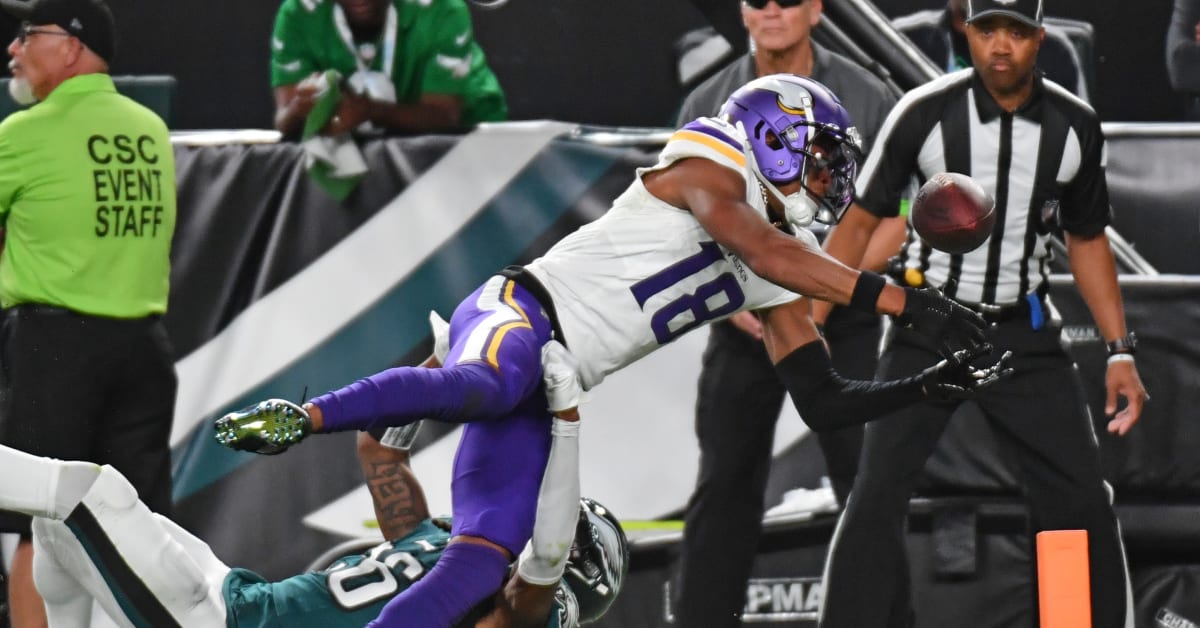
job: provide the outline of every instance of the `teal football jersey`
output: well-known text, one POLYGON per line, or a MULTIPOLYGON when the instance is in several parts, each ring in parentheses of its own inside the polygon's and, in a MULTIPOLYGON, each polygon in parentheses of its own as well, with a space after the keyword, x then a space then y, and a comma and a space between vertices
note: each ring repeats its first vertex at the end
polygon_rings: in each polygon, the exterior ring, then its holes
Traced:
MULTIPOLYGON (((343 557, 323 571, 307 573, 276 582, 269 582, 252 571, 235 567, 225 579, 223 591, 227 607, 227 627, 235 628, 360 628, 376 617, 391 598, 405 590, 428 572, 442 555, 451 535, 427 518, 410 534, 397 540, 382 543, 362 554, 343 557)), ((547 628, 559 628, 559 603, 557 599, 547 628)))

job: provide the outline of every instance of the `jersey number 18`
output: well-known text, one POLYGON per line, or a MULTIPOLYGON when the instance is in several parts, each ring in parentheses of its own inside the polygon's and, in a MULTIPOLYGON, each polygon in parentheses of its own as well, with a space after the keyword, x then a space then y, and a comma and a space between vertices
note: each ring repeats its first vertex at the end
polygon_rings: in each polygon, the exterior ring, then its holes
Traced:
MULTIPOLYGON (((713 279, 696 287, 694 291, 681 295, 662 306, 651 315, 651 328, 659 345, 667 344, 687 332, 711 320, 736 312, 746 300, 734 274, 726 271, 713 279), (724 294, 723 304, 711 309, 710 300, 724 294), (689 312, 691 316, 680 324, 672 325, 678 317, 689 312)), ((681 282, 722 260, 723 256, 717 243, 708 241, 700 244, 700 252, 683 259, 655 274, 634 284, 630 289, 639 306, 644 310, 646 302, 655 295, 671 289, 681 282)))

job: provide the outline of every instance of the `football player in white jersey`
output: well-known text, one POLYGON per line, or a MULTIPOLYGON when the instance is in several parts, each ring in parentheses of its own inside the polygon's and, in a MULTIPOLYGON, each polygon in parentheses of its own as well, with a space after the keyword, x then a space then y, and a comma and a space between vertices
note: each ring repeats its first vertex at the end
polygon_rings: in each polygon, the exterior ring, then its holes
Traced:
POLYGON ((506 566, 531 537, 538 490, 550 447, 550 421, 539 387, 539 348, 554 337, 577 357, 584 389, 695 327, 748 309, 762 319, 765 345, 802 417, 816 430, 861 422, 929 396, 966 394, 998 377, 1000 366, 974 371, 966 362, 985 351, 982 318, 936 292, 888 285, 881 276, 848 268, 823 253, 806 227, 815 219, 835 223, 851 201, 859 151, 857 134, 838 98, 817 81, 792 75, 769 75, 737 89, 716 118, 700 118, 672 136, 654 167, 642 169, 604 217, 568 236, 528 266, 504 269, 460 304, 451 318, 449 355, 440 368, 401 367, 384 371, 298 406, 274 400, 218 419, 216 440, 235 448, 275 454, 310 433, 406 424, 423 417, 467 424, 455 459, 453 497, 455 542, 427 577, 390 602, 373 626, 400 625, 401 618, 428 627, 447 626, 497 587, 506 566), (937 342, 948 360, 918 376, 894 382, 849 382, 834 373, 803 295, 889 316, 937 342))

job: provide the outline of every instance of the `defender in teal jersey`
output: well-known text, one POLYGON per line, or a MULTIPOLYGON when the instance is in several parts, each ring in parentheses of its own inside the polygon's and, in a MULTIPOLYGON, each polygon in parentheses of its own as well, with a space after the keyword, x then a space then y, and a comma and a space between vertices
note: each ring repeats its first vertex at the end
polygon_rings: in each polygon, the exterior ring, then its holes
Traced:
MULTIPOLYGON (((250 570, 227 567, 204 542, 146 507, 127 480, 112 467, 35 457, 0 445, 0 508, 33 516, 37 586, 45 598, 49 625, 68 628, 89 627, 93 598, 120 626, 210 628, 359 628, 377 616, 387 602, 423 577, 441 557, 450 539, 448 521, 429 519, 421 487, 408 469, 408 451, 387 449, 365 433, 360 437, 360 451, 376 504, 384 530, 405 530, 398 538, 378 544, 364 553, 344 556, 325 569, 271 583, 250 570), (397 506, 397 495, 409 496, 403 507, 383 507, 389 502, 397 506), (391 481, 388 490, 375 490, 391 481)), ((563 578, 555 587, 545 588, 546 628, 572 628, 600 617, 621 588, 628 559, 626 540, 616 519, 594 500, 582 499, 575 508, 578 516, 563 578)), ((499 628, 518 625, 511 618, 537 616, 510 596, 498 595, 479 605, 454 626, 499 628)))
POLYGON ((452 129, 486 121, 498 121, 507 118, 507 108, 501 87, 486 62, 482 48, 474 41, 470 15, 463 0, 285 0, 277 13, 271 45, 271 85, 275 91, 277 128, 288 135, 299 131, 316 98, 306 78, 333 69, 348 78, 336 116, 325 132, 334 134, 356 128, 365 122, 376 128, 413 132, 452 129))
MULTIPOLYGON (((161 317, 167 310, 171 244, 176 222, 175 167, 167 126, 155 113, 117 92, 108 70, 115 51, 115 24, 103 0, 4 1, 0 7, 23 22, 9 45, 12 96, 32 108, 13 113, 0 123, 0 307, 0 443, 35 455, 112 465, 126 476, 154 511, 171 513, 169 439, 177 384, 173 353, 161 317)), ((29 519, 6 514, 0 517, 0 530, 23 534, 14 558, 9 587, 14 626, 41 624, 42 605, 32 585, 29 519)))
MULTIPOLYGON (((362 554, 343 557, 323 571, 307 573, 272 583, 250 571, 238 568, 231 569, 222 584, 227 616, 226 625, 230 628, 260 627, 317 628, 360 628, 376 617, 390 599, 404 590, 429 571, 441 556, 450 537, 448 521, 424 519, 412 533, 398 540, 381 543, 362 554)), ((546 626, 550 628, 571 628, 579 625, 580 610, 577 597, 565 580, 557 589, 546 626)), ((494 625, 487 617, 493 611, 494 600, 488 600, 455 626, 494 625)))
MULTIPOLYGON (((430 519, 423 492, 409 465, 408 449, 416 429, 392 428, 378 440, 366 432, 359 433, 359 457, 383 535, 391 539, 361 553, 341 557, 322 570, 271 583, 249 570, 227 567, 205 543, 145 506, 127 480, 112 467, 35 457, 0 445, 0 508, 33 516, 37 586, 45 597, 49 626, 89 627, 93 598, 120 626, 210 628, 230 627, 357 628, 376 618, 388 602, 420 580, 440 561, 450 541, 449 522, 430 519)), ((479 604, 454 624, 455 628, 573 627, 595 620, 605 612, 621 588, 628 564, 628 547, 616 517, 592 500, 578 498, 577 430, 555 429, 538 511, 538 529, 503 591, 479 604)), ((577 425, 580 387, 575 364, 565 361, 566 349, 555 344, 543 360, 548 402, 558 421, 577 425)))
MULTIPOLYGON (((37 585, 45 598, 50 626, 87 628, 94 598, 119 625, 152 628, 186 627, 191 628, 361 628, 378 615, 387 602, 423 577, 438 562, 450 539, 448 521, 430 519, 426 511, 402 537, 378 544, 364 553, 342 557, 325 569, 271 583, 250 570, 227 567, 202 541, 145 506, 125 479, 111 467, 35 457, 0 446, 0 465, 14 472, 0 476, 0 507, 33 515, 37 585)), ((586 498, 580 506, 578 527, 563 581, 550 594, 547 628, 572 628, 603 613, 620 588, 627 552, 621 528, 605 510, 586 498), (609 568, 609 557, 615 557, 616 571, 609 568)), ((499 594, 475 607, 456 627, 513 626, 505 617, 522 609, 497 609, 509 601, 499 594)))

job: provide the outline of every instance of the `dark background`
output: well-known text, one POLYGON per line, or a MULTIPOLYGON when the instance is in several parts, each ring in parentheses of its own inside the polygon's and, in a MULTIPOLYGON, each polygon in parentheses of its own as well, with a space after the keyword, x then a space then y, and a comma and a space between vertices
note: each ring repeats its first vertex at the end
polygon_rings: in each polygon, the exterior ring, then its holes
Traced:
MULTIPOLYGON (((472 7, 477 36, 508 95, 513 119, 547 118, 605 125, 668 126, 682 94, 676 79, 674 44, 681 34, 709 23, 697 6, 717 6, 736 32, 736 0, 611 0, 587 2, 580 0, 512 0, 495 10, 472 7)), ((176 128, 269 128, 273 109, 268 80, 268 45, 278 0, 108 0, 118 19, 121 40, 113 74, 173 74, 178 80, 174 119, 176 128)), ((1176 119, 1183 111, 1166 80, 1164 42, 1172 4, 1167 0, 1153 0, 1134 4, 1107 0, 1049 0, 1047 14, 1089 21, 1096 27, 1097 83, 1092 103, 1105 121, 1160 121, 1176 119)), ((943 6, 942 0, 874 0, 888 16, 943 6)), ((16 24, 6 17, 0 27, 14 33, 16 24)))

